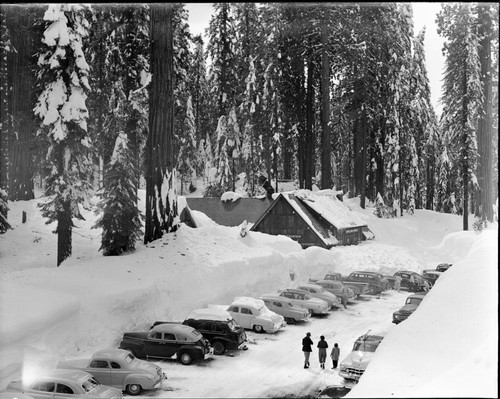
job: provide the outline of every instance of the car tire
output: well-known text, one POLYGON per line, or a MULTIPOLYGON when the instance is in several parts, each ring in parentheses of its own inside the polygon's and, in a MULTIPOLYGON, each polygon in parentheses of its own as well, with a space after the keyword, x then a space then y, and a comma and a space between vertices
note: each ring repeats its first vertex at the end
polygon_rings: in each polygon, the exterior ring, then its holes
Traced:
POLYGON ((294 318, 288 317, 286 318, 285 319, 286 323, 289 324, 295 324, 296 322, 296 320, 294 318))
POLYGON ((188 365, 192 363, 192 357, 190 353, 186 352, 182 352, 179 356, 179 362, 184 365, 188 365))
POLYGON ((223 355, 226 350, 226 348, 223 342, 219 341, 215 341, 212 346, 214 355, 223 355))
POLYGON ((129 384, 128 386, 127 384, 126 390, 127 394, 132 395, 130 396, 135 396, 139 395, 142 391, 142 389, 141 385, 137 384, 129 384))
POLYGON ((256 333, 260 333, 264 332, 264 330, 262 326, 260 325, 255 325, 254 324, 253 329, 256 333))

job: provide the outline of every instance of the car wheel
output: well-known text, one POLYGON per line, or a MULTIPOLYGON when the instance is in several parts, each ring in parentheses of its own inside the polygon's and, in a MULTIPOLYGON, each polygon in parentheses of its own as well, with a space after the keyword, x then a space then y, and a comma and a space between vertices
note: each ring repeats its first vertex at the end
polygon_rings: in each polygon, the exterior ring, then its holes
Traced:
POLYGON ((181 364, 186 365, 187 365, 191 364, 192 360, 192 356, 187 352, 182 352, 184 353, 180 354, 179 360, 181 364))
POLYGON ((253 328, 253 330, 257 333, 262 333, 264 331, 262 326, 258 325, 254 325, 253 328))
POLYGON ((135 396, 140 394, 142 390, 142 389, 141 385, 137 384, 128 384, 126 388, 126 392, 130 395, 135 396))
POLYGON ((215 341, 213 345, 213 351, 215 355, 222 355, 225 351, 226 349, 224 343, 223 343, 219 341, 215 341))
POLYGON ((296 320, 290 317, 286 317, 288 318, 285 318, 286 323, 289 324, 295 324, 296 321, 294 321, 296 320))

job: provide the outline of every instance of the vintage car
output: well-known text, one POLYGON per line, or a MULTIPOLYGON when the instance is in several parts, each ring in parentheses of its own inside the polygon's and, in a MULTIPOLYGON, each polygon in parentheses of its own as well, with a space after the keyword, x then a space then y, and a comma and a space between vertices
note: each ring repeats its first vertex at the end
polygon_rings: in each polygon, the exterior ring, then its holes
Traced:
POLYGON ((402 321, 406 320, 418 307, 425 296, 425 292, 424 294, 413 294, 407 297, 406 301, 404 306, 397 311, 393 313, 393 318, 392 323, 398 324, 402 321))
POLYGON ((346 282, 361 282, 369 284, 369 294, 377 295, 389 288, 389 282, 385 279, 381 273, 366 271, 356 271, 349 274, 343 281, 346 282))
POLYGON ((419 274, 415 272, 411 271, 402 270, 393 274, 395 279, 398 275, 401 279, 401 285, 400 283, 401 288, 404 288, 411 292, 421 292, 426 290, 425 279, 419 274), (411 277, 413 276, 414 283, 411 282, 411 277))
POLYGON ((447 263, 441 263, 436 267, 436 271, 443 272, 447 271, 452 265, 453 264, 447 263))
POLYGON ((341 306, 341 302, 339 298, 334 294, 326 290, 321 286, 316 284, 310 283, 300 284, 295 288, 303 290, 308 292, 311 297, 321 299, 326 301, 331 308, 338 308, 341 306))
POLYGON ((267 308, 262 300, 249 297, 236 297, 232 303, 227 309, 229 313, 239 325, 246 329, 254 330, 255 332, 262 333, 260 332, 274 333, 286 325, 283 316, 277 314, 267 308))
POLYGON ((23 394, 19 392, 13 391, 1 391, 0 394, 0 399, 34 399, 34 397, 29 395, 23 394))
POLYGON ((192 327, 199 331, 210 343, 213 349, 214 355, 220 355, 224 354, 226 350, 248 349, 247 344, 247 337, 244 329, 238 325, 232 316, 226 310, 205 308, 192 311, 183 322, 182 324, 192 327))
POLYGON ((353 289, 344 284, 340 281, 330 280, 318 280, 315 284, 319 285, 325 290, 339 297, 343 296, 343 290, 347 291, 347 300, 351 300, 356 298, 356 294, 354 293, 353 289))
POLYGON ((29 382, 20 380, 13 381, 7 385, 6 391, 15 391, 33 398, 38 399, 54 398, 55 399, 72 398, 76 399, 113 398, 122 398, 122 391, 119 389, 99 384, 92 375, 86 372, 78 370, 71 370, 55 369, 38 376, 29 382))
POLYGON ((128 351, 116 348, 100 350, 94 353, 90 359, 78 359, 58 362, 57 369, 72 369, 81 370, 89 373, 101 384, 121 389, 131 395, 138 395, 144 390, 158 389, 162 382, 166 377, 161 368, 155 365, 142 360, 138 359, 128 351))
POLYGON ((317 283, 319 281, 338 281, 352 289, 357 298, 361 295, 366 294, 370 292, 369 284, 365 282, 353 281, 347 281, 347 277, 343 276, 339 273, 335 272, 331 272, 326 274, 322 280, 318 279, 310 279, 309 281, 313 283, 317 283))
POLYGON ((422 277, 427 280, 430 285, 433 287, 437 280, 443 273, 433 269, 427 269, 422 271, 422 277))
POLYGON ((311 314, 307 308, 301 307, 293 304, 289 299, 273 294, 268 294, 260 297, 259 299, 263 300, 267 308, 284 317, 285 321, 289 324, 294 324, 298 322, 304 321, 310 318, 311 314))
POLYGON ((354 380, 358 381, 366 369, 380 343, 383 339, 383 335, 369 335, 368 331, 366 334, 358 338, 355 342, 352 351, 344 358, 340 364, 339 375, 348 380, 354 380))
POLYGON ((118 348, 127 350, 139 358, 148 360, 152 358, 162 359, 175 358, 183 365, 188 365, 197 360, 207 359, 210 355, 212 349, 208 340, 204 338, 200 332, 189 326, 173 322, 166 323, 157 325, 147 332, 125 332, 118 348))
POLYGON ((311 297, 307 291, 296 289, 290 288, 279 291, 279 296, 289 299, 292 304, 306 308, 310 310, 311 314, 316 315, 324 315, 328 314, 329 306, 327 302, 321 299, 311 297))

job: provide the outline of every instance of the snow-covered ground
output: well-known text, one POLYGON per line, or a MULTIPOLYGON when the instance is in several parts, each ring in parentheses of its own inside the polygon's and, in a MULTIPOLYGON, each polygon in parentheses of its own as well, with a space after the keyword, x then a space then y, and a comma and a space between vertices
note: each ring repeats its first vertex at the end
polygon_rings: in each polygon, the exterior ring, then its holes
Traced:
POLYGON ((0 237, 0 390, 12 379, 54 366, 58 360, 87 357, 96 350, 106 347, 117 347, 123 332, 148 329, 155 320, 182 320, 194 309, 213 304, 229 304, 235 296, 259 296, 332 271, 377 270, 390 274, 401 269, 420 271, 446 261, 455 264, 440 279, 414 314, 406 321, 396 326, 391 323, 393 311, 401 307, 407 294, 393 291, 356 301, 346 310, 333 311, 327 318, 315 318, 301 325, 291 325, 273 335, 249 333, 249 350, 230 356, 216 356, 201 364, 183 366, 173 361, 157 362, 169 376, 164 389, 146 393, 157 397, 283 397, 315 395, 328 385, 344 383, 335 369, 319 369, 316 350, 312 355, 312 368, 302 369, 301 338, 310 330, 315 344, 323 334, 330 346, 337 341, 341 349, 341 359, 349 352, 355 339, 369 330, 383 331, 386 335, 366 373, 348 396, 355 397, 497 397, 498 315, 497 224, 480 233, 461 231, 461 217, 421 210, 397 219, 377 219, 370 209, 362 210, 351 199, 346 203, 367 222, 376 239, 356 246, 302 250, 298 244, 286 237, 250 232, 244 237, 240 237, 240 228, 219 226, 200 213, 193 213, 200 228, 183 227, 146 246, 139 243, 136 252, 118 257, 104 257, 98 252, 100 231, 91 228, 96 218, 92 211, 84 212, 85 219, 73 232, 73 255, 57 269, 55 224, 46 226, 34 201, 9 203, 9 220, 14 228, 0 237), (21 224, 21 211, 27 211, 27 223, 21 224), (290 273, 296 274, 291 282, 290 273))

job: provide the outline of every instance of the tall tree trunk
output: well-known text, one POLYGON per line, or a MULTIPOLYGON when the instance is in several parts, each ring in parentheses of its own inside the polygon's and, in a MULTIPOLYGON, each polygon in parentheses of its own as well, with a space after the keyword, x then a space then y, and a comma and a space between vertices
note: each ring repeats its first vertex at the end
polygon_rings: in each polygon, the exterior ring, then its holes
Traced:
POLYGON ((463 147, 461 152, 462 162, 462 172, 463 188, 463 230, 468 230, 469 199, 469 181, 468 177, 469 161, 468 157, 469 155, 467 147, 467 129, 468 110, 467 87, 467 65, 464 65, 463 81, 462 82, 463 87, 462 114, 462 145, 463 147))
POLYGON ((493 208, 494 199, 493 178, 493 159, 492 155, 493 147, 491 144, 493 141, 492 116, 493 111, 492 96, 492 79, 491 56, 491 24, 490 15, 486 6, 479 5, 479 10, 478 10, 482 40, 479 48, 479 52, 481 67, 481 78, 483 85, 483 112, 480 116, 478 134, 478 151, 479 155, 478 164, 478 173, 479 195, 478 202, 480 215, 492 223, 494 217, 493 208))
MULTIPOLYGON (((0 190, 4 190, 5 196, 4 201, 7 201, 8 196, 9 174, 9 157, 8 148, 10 127, 8 111, 8 78, 7 61, 8 43, 9 39, 6 22, 6 8, 2 7, 0 9, 1 38, 0 47, 0 79, 1 83, 0 104, 1 111, 0 112, 0 190)), ((7 220, 7 210, 5 207, 3 216, 7 220)))
POLYGON ((163 235, 163 231, 167 232, 175 229, 174 220, 177 212, 175 188, 175 179, 173 145, 174 113, 173 90, 173 3, 158 3, 151 6, 151 69, 152 75, 150 99, 149 129, 146 186, 146 221, 144 242, 147 243, 159 238, 163 235))
POLYGON ((322 161, 321 180, 321 189, 332 188, 331 157, 331 143, 329 123, 330 111, 330 93, 329 89, 330 77, 330 73, 329 56, 327 51, 328 37, 326 16, 324 15, 325 11, 323 11, 323 16, 321 24, 322 59, 322 114, 322 150, 321 157, 322 161))
POLYGON ((34 122, 33 114, 34 100, 33 96, 34 78, 31 68, 31 64, 34 52, 32 36, 33 15, 34 9, 21 7, 6 8, 11 11, 8 23, 17 29, 10 29, 11 33, 12 44, 16 51, 9 54, 9 73, 11 77, 11 87, 9 103, 11 115, 16 122, 16 137, 11 137, 10 148, 9 195, 12 200, 30 200, 34 198, 33 173, 34 169, 33 160, 34 139, 37 128, 34 122))
POLYGON ((432 152, 427 154, 427 165, 426 174, 427 172, 426 181, 426 210, 432 210, 434 209, 433 205, 434 201, 435 181, 435 170, 434 172, 435 165, 435 161, 434 148, 432 148, 432 152))
POLYGON ((311 56, 308 60, 308 68, 306 106, 306 126, 305 149, 305 165, 304 188, 307 189, 312 190, 312 179, 314 175, 314 150, 315 146, 314 129, 314 104, 315 94, 313 82, 314 72, 314 63, 311 56))
POLYGON ((367 133, 367 121, 366 108, 363 108, 362 112, 361 123, 361 145, 362 149, 361 158, 361 176, 360 199, 360 207, 365 210, 366 190, 366 155, 367 149, 366 151, 367 133))

